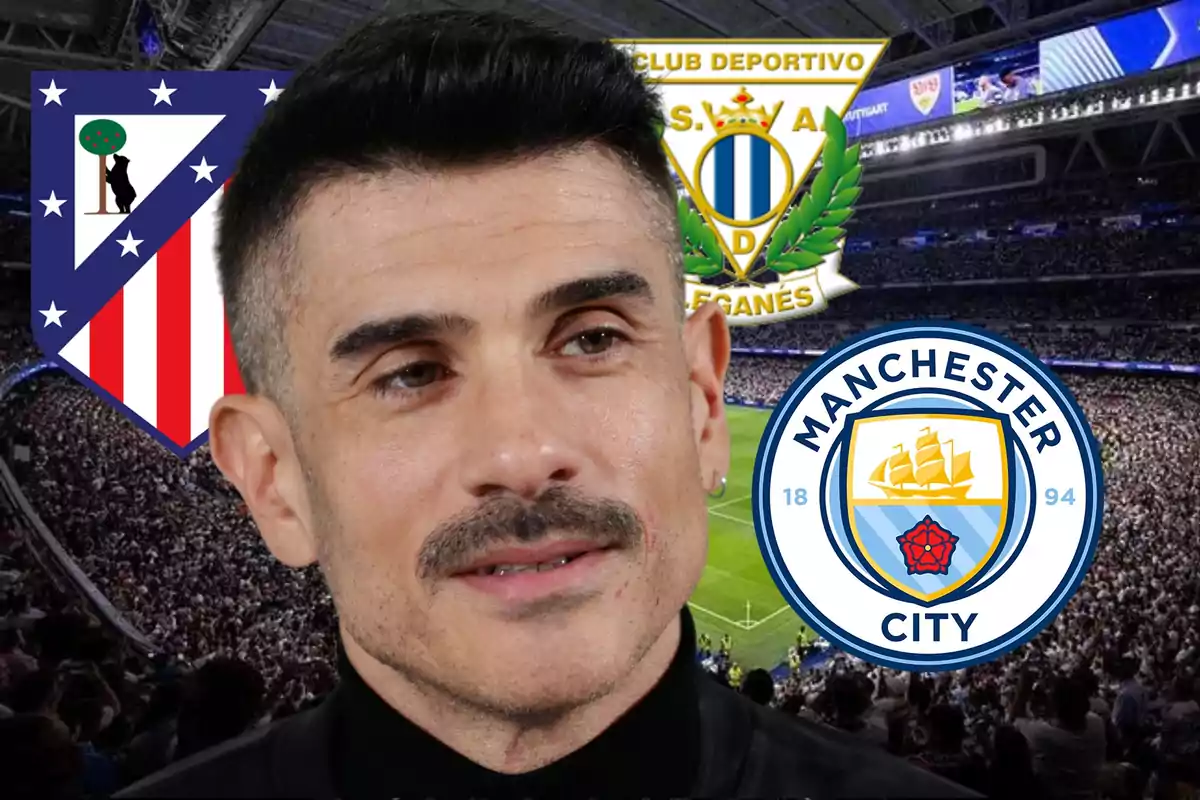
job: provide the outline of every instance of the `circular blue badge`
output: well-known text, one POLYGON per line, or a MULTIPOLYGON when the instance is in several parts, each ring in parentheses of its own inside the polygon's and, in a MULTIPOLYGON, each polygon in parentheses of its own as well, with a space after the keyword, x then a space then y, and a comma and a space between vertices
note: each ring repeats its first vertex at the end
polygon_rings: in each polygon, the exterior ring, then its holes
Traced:
POLYGON ((795 612, 832 644, 870 662, 894 668, 925 671, 953 670, 995 659, 1033 638, 1055 618, 1079 586, 1094 555, 1101 527, 1103 486, 1098 447, 1082 411, 1068 389, 1036 357, 1006 339, 975 327, 940 322, 893 325, 868 331, 825 353, 792 384, 773 412, 760 445, 753 480, 753 515, 761 550, 772 577, 795 612))

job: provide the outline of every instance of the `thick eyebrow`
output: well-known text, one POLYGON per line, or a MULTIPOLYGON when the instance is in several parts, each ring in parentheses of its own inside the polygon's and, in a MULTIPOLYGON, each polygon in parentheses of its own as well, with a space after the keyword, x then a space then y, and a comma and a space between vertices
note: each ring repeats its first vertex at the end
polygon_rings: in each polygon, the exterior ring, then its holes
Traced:
POLYGON ((415 313, 398 317, 363 323, 338 338, 331 348, 330 357, 334 362, 351 360, 384 347, 394 347, 420 340, 433 339, 451 333, 466 333, 475 327, 476 323, 462 315, 448 314, 415 313))
POLYGON ((590 302, 609 299, 624 298, 652 301, 654 297, 652 289, 646 279, 636 273, 628 271, 615 271, 607 274, 576 279, 551 288, 534 299, 529 305, 529 315, 534 316, 563 311, 590 302))
MULTIPOLYGON (((334 362, 353 360, 386 347, 397 347, 414 341, 434 339, 453 333, 461 335, 469 332, 477 326, 476 322, 460 314, 444 313, 415 313, 397 317, 363 323, 339 337, 331 347, 330 356, 334 362)), ((621 297, 651 301, 654 295, 649 284, 641 275, 628 271, 616 271, 606 274, 572 280, 547 290, 530 302, 528 313, 533 316, 562 311, 590 302, 621 297)))

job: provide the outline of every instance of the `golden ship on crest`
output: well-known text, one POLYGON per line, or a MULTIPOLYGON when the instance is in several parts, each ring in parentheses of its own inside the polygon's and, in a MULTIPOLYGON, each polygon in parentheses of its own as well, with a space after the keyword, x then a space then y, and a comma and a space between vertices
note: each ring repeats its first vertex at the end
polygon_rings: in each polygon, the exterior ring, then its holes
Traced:
POLYGON ((937 498, 964 499, 971 487, 970 481, 974 478, 970 463, 970 451, 954 454, 954 440, 940 441, 937 432, 926 426, 917 438, 915 462, 909 450, 902 444, 895 445, 897 452, 880 462, 869 477, 869 482, 883 491, 890 498, 937 498), (945 455, 944 447, 948 448, 949 458, 945 455))

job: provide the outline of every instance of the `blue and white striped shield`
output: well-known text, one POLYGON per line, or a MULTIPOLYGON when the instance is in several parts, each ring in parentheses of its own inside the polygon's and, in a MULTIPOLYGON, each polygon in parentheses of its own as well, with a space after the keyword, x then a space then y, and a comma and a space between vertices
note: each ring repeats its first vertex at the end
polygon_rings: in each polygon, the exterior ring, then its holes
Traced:
POLYGON ((702 162, 700 170, 702 192, 716 213, 732 224, 747 224, 768 215, 793 188, 787 185, 787 170, 783 153, 767 138, 749 133, 739 133, 717 140, 702 162))

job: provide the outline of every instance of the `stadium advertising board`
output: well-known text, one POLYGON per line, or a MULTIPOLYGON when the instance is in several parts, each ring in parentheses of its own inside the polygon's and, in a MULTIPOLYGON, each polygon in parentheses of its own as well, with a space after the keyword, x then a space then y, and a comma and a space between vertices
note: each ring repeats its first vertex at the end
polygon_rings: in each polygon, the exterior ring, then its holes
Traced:
POLYGON ((1040 53, 1044 91, 1050 93, 1121 78, 1171 66, 1200 57, 1200 0, 1179 0, 1168 5, 1131 14, 1041 41, 1040 53))
POLYGON ((1020 102, 1042 94, 1042 87, 1038 43, 1030 43, 998 52, 987 54, 955 65, 953 69, 954 85, 954 114, 960 114, 1020 102))
POLYGON ((851 138, 869 137, 951 116, 1010 104, 1037 97, 1158 70, 1200 58, 1200 0, 1178 0, 1167 5, 1130 14, 1047 39, 980 56, 954 65, 863 91, 844 118, 851 138))
POLYGON ((874 135, 885 131, 918 124, 948 116, 952 113, 952 70, 947 67, 904 80, 894 82, 862 92, 844 118, 849 135, 854 138, 874 135))

